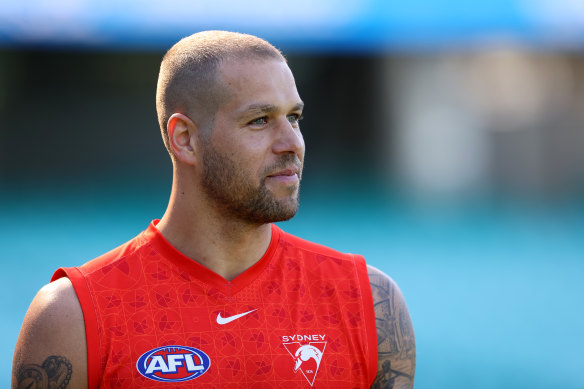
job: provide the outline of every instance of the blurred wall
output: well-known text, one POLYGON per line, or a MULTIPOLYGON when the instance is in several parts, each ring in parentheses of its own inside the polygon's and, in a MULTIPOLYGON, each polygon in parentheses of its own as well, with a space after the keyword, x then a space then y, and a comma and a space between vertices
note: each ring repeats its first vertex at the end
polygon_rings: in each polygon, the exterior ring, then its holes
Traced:
MULTIPOLYGON (((334 180, 349 173, 363 180, 383 181, 390 187, 420 199, 502 196, 546 201, 561 198, 578 199, 584 186, 584 68, 584 56, 578 53, 542 53, 510 46, 482 50, 350 56, 291 54, 289 60, 306 107, 302 129, 308 145, 306 179, 308 183, 334 180)), ((26 182, 96 181, 92 176, 156 180, 169 183, 170 161, 161 142, 154 105, 156 79, 162 52, 97 52, 12 50, 0 52, 0 177, 5 188, 15 188, 26 182)))
MULTIPOLYGON (((162 143, 156 117, 154 98, 158 69, 163 52, 131 52, 21 51, 0 51, 0 176, 6 188, 15 188, 30 181, 47 183, 71 181, 81 183, 94 180, 93 176, 156 180, 168 183, 171 164, 162 143)), ((307 102, 302 127, 308 146, 306 179, 322 180, 322 176, 343 176, 347 171, 356 172, 386 167, 374 165, 376 158, 384 149, 377 140, 383 128, 377 114, 377 74, 371 71, 378 58, 372 57, 290 55, 289 60, 296 77, 300 95, 307 102)))
POLYGON ((510 196, 520 201, 545 201, 561 199, 578 200, 584 186, 584 68, 582 54, 538 52, 514 46, 503 46, 462 52, 440 52, 386 59, 387 92, 393 105, 388 110, 387 124, 397 139, 392 154, 398 180, 414 195, 429 198, 485 195, 510 196))

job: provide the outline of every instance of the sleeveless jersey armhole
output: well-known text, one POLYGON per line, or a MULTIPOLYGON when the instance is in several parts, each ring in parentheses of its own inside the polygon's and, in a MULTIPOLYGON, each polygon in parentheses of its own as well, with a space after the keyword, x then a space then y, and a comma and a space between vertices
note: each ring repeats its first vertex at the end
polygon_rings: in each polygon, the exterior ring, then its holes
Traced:
POLYGON ((372 293, 367 267, 364 257, 357 255, 352 255, 354 256, 360 284, 361 284, 362 298, 366 327, 369 362, 368 370, 369 378, 369 385, 373 384, 377 374, 378 368, 378 354, 377 331, 372 293))
POLYGON ((98 332, 97 318, 91 294, 85 278, 79 268, 75 267, 69 268, 59 268, 52 277, 51 282, 63 277, 69 278, 73 285, 81 306, 84 320, 87 348, 87 363, 88 385, 88 389, 98 389, 100 380, 100 368, 99 353, 100 348, 98 332))

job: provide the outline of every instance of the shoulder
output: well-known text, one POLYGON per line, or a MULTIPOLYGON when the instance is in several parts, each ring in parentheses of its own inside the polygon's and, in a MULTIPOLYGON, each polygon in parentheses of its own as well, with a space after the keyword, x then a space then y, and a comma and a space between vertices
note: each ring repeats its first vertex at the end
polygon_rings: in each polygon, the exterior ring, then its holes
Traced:
POLYGON ((56 336, 66 332, 67 327, 75 324, 75 319, 80 319, 83 325, 83 316, 79 302, 71 281, 67 278, 61 278, 46 285, 37 293, 30 306, 25 317, 22 330, 30 331, 34 329, 35 333, 41 332, 47 335, 54 335, 57 330, 56 336))
POLYGON ((404 297, 396 283, 388 276, 380 270, 368 265, 367 268, 372 292, 377 330, 378 352, 378 373, 372 388, 412 388, 415 370, 416 354, 414 331, 404 297))
POLYGON ((87 386, 85 332, 82 311, 71 281, 66 278, 61 278, 41 288, 34 298, 26 314, 16 346, 13 364, 13 387, 34 385, 34 387, 78 387, 87 386), (47 384, 44 386, 38 386, 42 382, 47 384))
POLYGON ((385 301, 390 298, 395 292, 402 294, 397 285, 390 277, 380 270, 370 265, 367 265, 367 270, 370 282, 372 289, 374 304, 385 301))
POLYGON ((413 332, 409 314, 404 297, 398 286, 388 275, 371 265, 367 265, 367 269, 371 288, 378 330, 378 342, 381 344, 385 342, 389 345, 392 350, 398 350, 400 343, 409 347, 413 346, 413 332), (390 332, 396 336, 390 339, 385 335, 390 332))
MULTIPOLYGON (((143 261, 148 258, 152 257, 153 249, 149 249, 152 236, 148 236, 145 231, 130 240, 84 263, 76 268, 86 278, 92 278, 95 274, 99 277, 106 274, 113 269, 118 269, 127 274, 129 271, 131 264, 143 261), (144 250, 150 250, 146 255, 144 250)), ((70 274, 59 270, 54 274, 53 279, 59 277, 70 276, 70 274)), ((137 268, 141 268, 141 264, 136 264, 137 268)), ((72 279, 76 286, 75 279, 72 279)), ((151 232, 149 235, 153 235, 151 232)))
POLYGON ((343 253, 324 245, 309 241, 286 232, 277 227, 280 232, 280 244, 286 247, 291 247, 315 254, 320 255, 331 257, 340 258, 351 258, 355 257, 351 254, 343 253))

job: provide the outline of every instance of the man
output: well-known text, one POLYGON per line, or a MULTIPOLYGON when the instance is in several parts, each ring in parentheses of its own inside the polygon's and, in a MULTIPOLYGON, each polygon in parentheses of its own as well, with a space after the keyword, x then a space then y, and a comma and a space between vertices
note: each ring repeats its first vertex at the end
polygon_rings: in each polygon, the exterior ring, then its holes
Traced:
POLYGON ((412 388, 415 365, 414 335, 406 306, 398 287, 381 271, 366 266, 362 256, 343 254, 285 233, 271 223, 290 219, 296 213, 305 147, 299 126, 303 106, 286 60, 277 49, 255 36, 210 30, 183 39, 170 49, 162 61, 157 90, 157 109, 163 138, 173 163, 173 184, 168 208, 160 221, 156 220, 135 239, 77 268, 58 269, 51 283, 41 289, 28 310, 16 348, 13 367, 13 388, 267 387, 339 387, 412 388))

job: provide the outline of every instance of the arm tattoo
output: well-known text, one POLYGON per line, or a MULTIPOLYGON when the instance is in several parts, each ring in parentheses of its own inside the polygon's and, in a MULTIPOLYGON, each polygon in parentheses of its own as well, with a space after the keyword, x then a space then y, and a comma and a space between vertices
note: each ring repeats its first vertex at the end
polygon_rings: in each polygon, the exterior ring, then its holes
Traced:
POLYGON ((371 272, 369 274, 373 296, 377 330, 379 363, 377 376, 371 388, 404 389, 413 387, 413 379, 415 368, 415 340, 411 321, 401 294, 391 282, 389 278, 381 273, 371 272))
POLYGON ((41 365, 33 364, 29 364, 19 367, 17 371, 17 377, 18 389, 66 389, 71 379, 72 371, 72 364, 65 357, 59 356, 48 356, 41 365))

